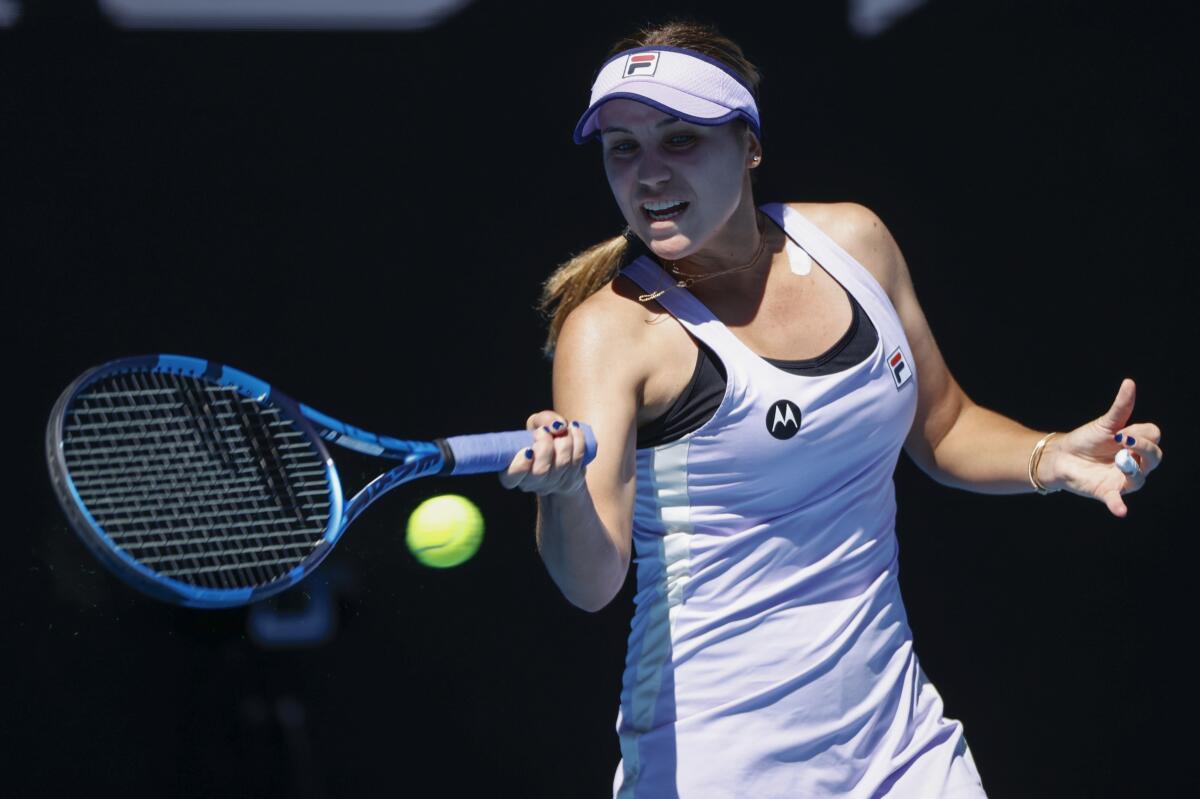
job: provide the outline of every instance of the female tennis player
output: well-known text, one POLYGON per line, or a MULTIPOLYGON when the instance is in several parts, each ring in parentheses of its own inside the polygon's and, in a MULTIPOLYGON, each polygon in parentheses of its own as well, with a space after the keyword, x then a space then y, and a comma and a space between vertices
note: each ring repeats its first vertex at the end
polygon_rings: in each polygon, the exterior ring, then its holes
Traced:
POLYGON ((926 473, 945 485, 984 493, 1069 492, 1101 500, 1116 517, 1128 513, 1123 495, 1138 490, 1162 458, 1157 425, 1130 422, 1136 386, 1126 378, 1107 413, 1063 434, 1034 431, 972 402, 948 371, 918 303, 904 259, 881 220, 860 204, 755 204, 750 173, 764 162, 755 92, 759 75, 736 44, 703 25, 672 22, 619 42, 600 70, 574 138, 600 141, 608 184, 629 228, 562 265, 546 282, 542 307, 553 312, 546 352, 553 354, 553 409, 529 416, 536 443, 516 456, 500 482, 538 497, 537 543, 549 573, 570 602, 597 611, 619 593, 633 555, 637 589, 617 725, 622 756, 613 785, 617 797, 868 797, 977 799, 986 795, 959 721, 943 716, 943 701, 920 667, 898 587, 893 472, 902 446, 926 473), (593 424, 599 455, 585 471, 577 419, 593 424))

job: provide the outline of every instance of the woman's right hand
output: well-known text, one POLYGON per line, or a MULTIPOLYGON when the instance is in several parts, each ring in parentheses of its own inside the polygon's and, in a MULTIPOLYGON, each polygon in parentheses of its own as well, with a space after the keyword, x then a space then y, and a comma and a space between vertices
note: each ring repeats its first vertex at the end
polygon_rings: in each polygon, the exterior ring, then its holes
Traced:
POLYGON ((516 488, 540 495, 574 493, 586 489, 585 477, 586 467, 584 461, 585 441, 582 429, 550 409, 531 414, 525 428, 535 433, 532 447, 518 452, 507 469, 499 475, 500 483, 506 488, 516 488))

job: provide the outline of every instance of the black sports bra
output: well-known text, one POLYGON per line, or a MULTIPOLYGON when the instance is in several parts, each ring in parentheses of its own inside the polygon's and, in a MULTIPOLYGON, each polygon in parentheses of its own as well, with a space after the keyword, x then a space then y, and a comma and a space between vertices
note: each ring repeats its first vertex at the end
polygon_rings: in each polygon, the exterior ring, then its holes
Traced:
MULTIPOLYGON (((713 416, 720 405, 726 388, 726 373, 724 365, 705 343, 693 337, 698 346, 697 362, 691 380, 680 396, 663 415, 639 427, 637 431, 637 448, 648 448, 672 442, 699 428, 713 416)), ((870 319, 850 292, 846 292, 852 308, 852 320, 846 333, 826 352, 814 358, 799 360, 763 359, 778 368, 795 374, 824 375, 845 370, 865 360, 875 349, 879 336, 870 319)))

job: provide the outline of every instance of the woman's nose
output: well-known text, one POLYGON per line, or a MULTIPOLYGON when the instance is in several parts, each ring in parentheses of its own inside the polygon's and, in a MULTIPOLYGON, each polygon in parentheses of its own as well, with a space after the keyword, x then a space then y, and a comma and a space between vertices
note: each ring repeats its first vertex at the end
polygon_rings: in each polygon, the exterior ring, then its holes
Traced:
POLYGON ((672 176, 664 159, 649 151, 644 151, 639 159, 637 171, 637 177, 640 183, 647 186, 654 186, 665 182, 672 176))

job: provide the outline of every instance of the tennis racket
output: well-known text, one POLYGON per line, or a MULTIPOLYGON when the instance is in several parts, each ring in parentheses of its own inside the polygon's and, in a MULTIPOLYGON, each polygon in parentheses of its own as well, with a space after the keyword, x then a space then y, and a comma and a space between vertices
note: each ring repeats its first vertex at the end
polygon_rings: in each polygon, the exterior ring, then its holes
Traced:
MULTIPOLYGON (((505 470, 516 452, 532 445, 533 433, 526 430, 414 441, 385 437, 348 425, 294 400, 259 379, 220 363, 176 355, 149 355, 112 361, 87 371, 64 390, 53 408, 46 431, 46 453, 53 489, 71 525, 91 551, 123 581, 151 596, 193 607, 216 608, 248 604, 287 589, 317 568, 349 525, 376 499, 402 483, 433 475, 465 475, 505 470), (326 442, 396 462, 347 501, 326 442)), ((580 423, 587 442, 585 464, 594 458, 597 446, 591 428, 580 423)))

